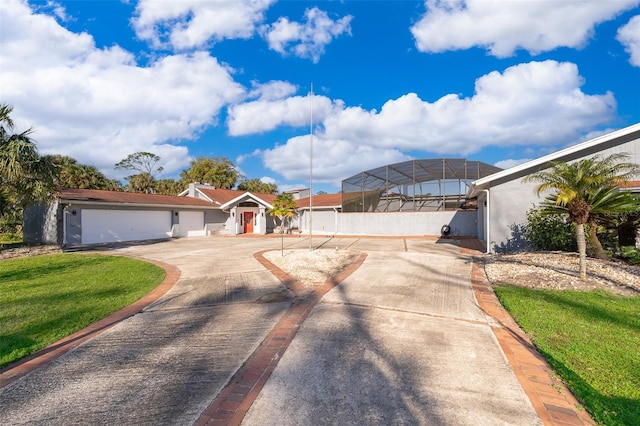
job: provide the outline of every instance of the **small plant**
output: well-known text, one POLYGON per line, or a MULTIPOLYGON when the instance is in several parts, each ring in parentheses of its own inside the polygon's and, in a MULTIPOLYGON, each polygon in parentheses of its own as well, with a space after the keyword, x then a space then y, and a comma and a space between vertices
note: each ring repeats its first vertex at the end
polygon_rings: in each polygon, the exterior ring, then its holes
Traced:
POLYGON ((623 246, 620 250, 619 258, 633 265, 640 265, 640 251, 633 246, 623 246))
POLYGON ((577 252, 577 245, 575 235, 575 225, 570 222, 568 215, 564 214, 549 214, 543 213, 541 208, 532 208, 527 213, 527 225, 525 233, 525 237, 529 240, 534 248, 538 250, 577 252))

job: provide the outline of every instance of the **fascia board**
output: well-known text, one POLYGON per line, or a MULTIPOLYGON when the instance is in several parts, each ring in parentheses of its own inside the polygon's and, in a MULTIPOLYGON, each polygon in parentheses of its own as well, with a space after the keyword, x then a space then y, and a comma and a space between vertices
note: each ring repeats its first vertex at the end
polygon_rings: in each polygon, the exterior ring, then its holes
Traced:
POLYGON ((258 203, 261 204, 270 209, 273 209, 273 206, 269 203, 262 199, 249 192, 246 192, 225 203, 220 206, 221 209, 227 209, 231 206, 247 196, 251 198, 258 203))
POLYGON ((130 203, 107 202, 93 201, 83 201, 68 199, 60 199, 59 202, 61 203, 77 205, 109 206, 139 207, 161 208, 182 209, 195 209, 216 210, 220 210, 220 207, 216 206, 194 205, 185 205, 163 204, 130 203))

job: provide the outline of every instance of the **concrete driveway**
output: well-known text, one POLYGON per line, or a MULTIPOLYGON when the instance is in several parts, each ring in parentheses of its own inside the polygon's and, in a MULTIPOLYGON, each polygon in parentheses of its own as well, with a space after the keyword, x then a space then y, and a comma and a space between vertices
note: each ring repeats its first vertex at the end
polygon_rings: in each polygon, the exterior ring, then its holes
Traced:
MULTIPOLYGON (((483 313, 478 308, 470 282, 471 260, 454 245, 416 239, 335 238, 330 240, 314 237, 314 245, 369 254, 362 266, 317 303, 280 359, 276 367, 243 420, 243 425, 344 424, 533 425, 541 423, 507 362, 483 313)), ((195 424, 205 410, 296 301, 268 295, 285 294, 286 288, 252 256, 260 250, 280 250, 280 238, 210 237, 171 240, 167 242, 114 249, 112 253, 158 260, 177 266, 183 272, 179 284, 145 310, 32 373, 0 389, 0 416, 3 424, 195 424)), ((309 247, 308 239, 284 239, 287 247, 309 247)))

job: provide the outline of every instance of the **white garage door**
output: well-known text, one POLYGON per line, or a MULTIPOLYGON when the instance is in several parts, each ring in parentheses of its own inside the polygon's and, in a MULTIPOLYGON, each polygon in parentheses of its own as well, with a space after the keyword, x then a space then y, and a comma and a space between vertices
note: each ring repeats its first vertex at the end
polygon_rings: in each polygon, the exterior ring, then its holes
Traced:
POLYGON ((114 210, 94 210, 88 209, 81 212, 82 233, 81 244, 88 244, 164 238, 170 237, 171 232, 171 211, 136 211, 114 210))
POLYGON ((204 236, 204 212, 184 211, 179 211, 179 236, 183 237, 192 236, 204 236))

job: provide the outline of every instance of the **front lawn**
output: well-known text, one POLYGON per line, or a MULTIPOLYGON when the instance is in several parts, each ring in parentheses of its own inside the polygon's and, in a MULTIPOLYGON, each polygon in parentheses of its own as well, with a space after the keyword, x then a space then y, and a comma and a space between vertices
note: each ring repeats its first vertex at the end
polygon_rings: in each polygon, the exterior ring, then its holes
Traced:
POLYGON ((554 370, 563 380, 598 423, 605 425, 640 425, 640 297, 621 297, 602 292, 591 292, 536 290, 511 286, 499 286, 494 289, 501 302, 532 340, 554 370))
POLYGON ((91 254, 53 254, 0 260, 0 368, 18 360, 109 315, 141 298, 155 287, 164 279, 165 273, 162 268, 142 261, 122 257, 91 254))

